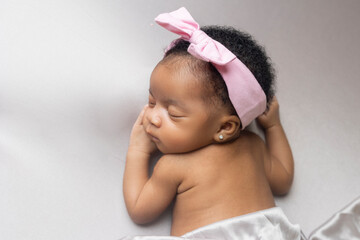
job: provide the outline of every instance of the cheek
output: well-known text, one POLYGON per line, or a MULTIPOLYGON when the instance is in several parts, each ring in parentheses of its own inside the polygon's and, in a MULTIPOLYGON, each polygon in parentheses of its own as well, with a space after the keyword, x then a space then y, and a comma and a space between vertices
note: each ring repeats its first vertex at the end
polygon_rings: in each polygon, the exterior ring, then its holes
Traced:
POLYGON ((177 129, 172 128, 172 131, 170 130, 167 135, 167 138, 166 138, 168 146, 171 146, 179 151, 189 150, 189 148, 193 148, 195 143, 197 142, 197 138, 195 134, 194 135, 194 130, 188 129, 177 129))

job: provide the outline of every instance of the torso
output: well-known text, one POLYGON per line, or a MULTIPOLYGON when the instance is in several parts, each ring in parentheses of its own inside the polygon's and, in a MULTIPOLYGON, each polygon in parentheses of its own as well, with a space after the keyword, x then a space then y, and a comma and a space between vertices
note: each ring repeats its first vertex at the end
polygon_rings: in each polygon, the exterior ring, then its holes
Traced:
POLYGON ((177 171, 181 171, 183 178, 181 184, 179 185, 173 212, 171 235, 180 236, 195 229, 209 224, 218 221, 256 211, 270 208, 275 206, 273 196, 265 174, 262 142, 252 133, 244 132, 238 139, 233 142, 224 144, 214 144, 206 147, 194 152, 173 156, 176 158, 182 158, 178 162, 178 167, 177 171))

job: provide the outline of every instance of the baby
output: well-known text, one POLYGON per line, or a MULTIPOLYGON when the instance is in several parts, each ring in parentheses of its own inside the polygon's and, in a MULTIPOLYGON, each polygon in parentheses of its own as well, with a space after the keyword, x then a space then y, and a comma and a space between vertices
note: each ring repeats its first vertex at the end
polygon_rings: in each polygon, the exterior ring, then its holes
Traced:
POLYGON ((156 20, 160 25, 182 36, 169 46, 164 57, 157 65, 151 74, 149 93, 149 101, 138 117, 132 129, 127 155, 123 186, 124 196, 128 212, 134 222, 141 224, 150 222, 156 218, 175 200, 171 231, 171 236, 180 236, 207 225, 227 219, 275 208, 273 194, 282 195, 288 192, 292 184, 294 173, 294 165, 291 150, 279 118, 279 104, 273 94, 273 70, 264 50, 248 35, 232 28, 212 26, 200 28, 184 7, 169 14, 161 14, 156 20), (257 135, 243 129, 255 118, 264 131, 266 143, 257 135), (158 149, 164 154, 156 163, 153 173, 149 177, 149 162, 151 154, 158 149))

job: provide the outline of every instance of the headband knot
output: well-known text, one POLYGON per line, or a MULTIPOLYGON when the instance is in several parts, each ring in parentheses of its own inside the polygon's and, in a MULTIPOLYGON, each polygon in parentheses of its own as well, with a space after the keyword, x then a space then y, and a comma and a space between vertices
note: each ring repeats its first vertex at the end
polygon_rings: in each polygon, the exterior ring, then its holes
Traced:
POLYGON ((155 18, 155 21, 160 25, 172 32, 177 34, 181 36, 181 38, 191 43, 190 44, 188 50, 189 53, 198 58, 207 62, 211 62, 220 65, 224 65, 236 58, 236 56, 222 45, 222 44, 211 38, 204 32, 200 28, 197 22, 196 22, 185 8, 180 8, 179 10, 169 13, 164 13, 155 18))
POLYGON ((190 43, 188 50, 189 53, 196 57, 205 61, 213 63, 219 65, 225 65, 237 57, 234 54, 226 49, 223 45, 209 37, 206 33, 201 30, 197 30, 193 32, 193 33, 190 39, 188 40, 190 43))

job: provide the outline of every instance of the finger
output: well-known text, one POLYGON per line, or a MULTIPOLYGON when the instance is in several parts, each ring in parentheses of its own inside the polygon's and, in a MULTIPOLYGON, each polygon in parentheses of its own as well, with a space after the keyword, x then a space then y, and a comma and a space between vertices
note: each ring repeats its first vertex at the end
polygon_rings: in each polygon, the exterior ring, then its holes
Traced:
POLYGON ((264 121, 265 118, 266 120, 266 113, 264 113, 256 118, 258 119, 256 120, 260 121, 264 121))
POLYGON ((270 108, 268 108, 258 117, 266 117, 268 114, 270 110, 270 108))
POLYGON ((144 107, 138 116, 137 121, 136 119, 135 125, 142 125, 143 121, 143 118, 148 105, 145 105, 144 107))

